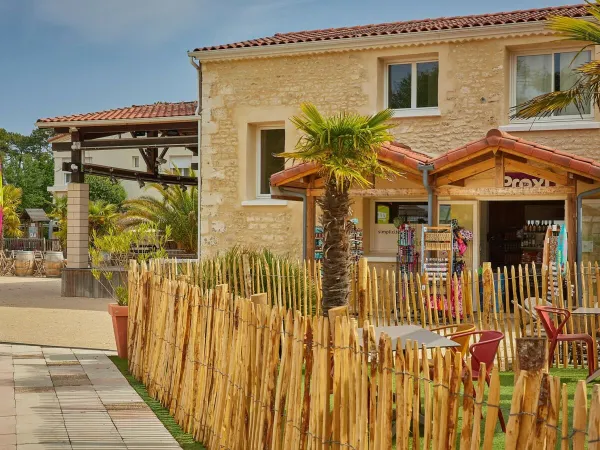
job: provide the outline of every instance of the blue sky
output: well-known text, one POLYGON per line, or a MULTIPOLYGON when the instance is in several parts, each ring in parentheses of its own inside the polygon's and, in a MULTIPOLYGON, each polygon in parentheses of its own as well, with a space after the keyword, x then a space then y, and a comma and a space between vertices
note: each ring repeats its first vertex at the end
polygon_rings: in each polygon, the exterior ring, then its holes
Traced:
POLYGON ((502 2, 487 0, 430 0, 426 2, 411 2, 404 0, 226 0, 0 0, 0 128, 29 134, 37 118, 101 110, 130 105, 167 101, 193 100, 196 96, 195 73, 188 61, 185 51, 206 45, 219 44, 290 31, 457 15, 504 11, 566 4, 569 0, 506 0, 502 2))

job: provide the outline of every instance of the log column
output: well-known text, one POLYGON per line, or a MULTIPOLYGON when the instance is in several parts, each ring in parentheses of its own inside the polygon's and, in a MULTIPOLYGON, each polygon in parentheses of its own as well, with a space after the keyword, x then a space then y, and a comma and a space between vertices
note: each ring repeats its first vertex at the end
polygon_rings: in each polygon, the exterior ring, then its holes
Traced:
MULTIPOLYGON (((569 174, 568 185, 575 187, 575 192, 567 195, 565 215, 565 219, 567 235, 567 258, 570 264, 576 262, 577 248, 577 241, 580 237, 577 236, 577 196, 576 189, 577 181, 569 174)), ((582 263, 579 260, 578 263, 582 263)))

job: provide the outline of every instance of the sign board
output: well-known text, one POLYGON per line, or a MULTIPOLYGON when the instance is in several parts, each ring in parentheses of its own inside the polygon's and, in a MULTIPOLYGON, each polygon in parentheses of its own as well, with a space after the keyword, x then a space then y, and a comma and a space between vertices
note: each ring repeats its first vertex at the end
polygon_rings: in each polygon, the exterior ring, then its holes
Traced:
POLYGON ((37 238, 38 230, 36 225, 30 225, 28 228, 28 232, 29 238, 37 238))
POLYGON ((546 179, 540 178, 536 178, 528 174, 523 173, 507 172, 504 177, 504 187, 514 187, 521 188, 534 187, 532 188, 553 186, 556 184, 546 179))

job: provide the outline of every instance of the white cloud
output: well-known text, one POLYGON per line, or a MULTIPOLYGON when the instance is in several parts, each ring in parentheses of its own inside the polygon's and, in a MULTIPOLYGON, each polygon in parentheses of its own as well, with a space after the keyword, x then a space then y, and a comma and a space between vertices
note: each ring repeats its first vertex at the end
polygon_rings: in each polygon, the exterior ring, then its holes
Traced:
POLYGON ((72 30, 81 36, 95 42, 103 43, 121 41, 149 43, 164 41, 177 33, 182 29, 194 26, 202 15, 203 10, 209 9, 209 0, 32 0, 34 18, 57 26, 72 30))

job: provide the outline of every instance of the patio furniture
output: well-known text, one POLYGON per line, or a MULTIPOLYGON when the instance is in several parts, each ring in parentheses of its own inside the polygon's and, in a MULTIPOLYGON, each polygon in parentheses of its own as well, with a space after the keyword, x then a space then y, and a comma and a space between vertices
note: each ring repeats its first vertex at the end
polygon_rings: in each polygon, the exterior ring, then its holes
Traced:
MULTIPOLYGON (((414 325, 403 325, 399 326, 388 326, 374 327, 376 341, 383 332, 390 337, 392 341, 392 348, 396 349, 396 340, 401 339, 402 343, 405 349, 407 339, 417 343, 420 349, 424 344, 428 348, 453 348, 461 346, 457 342, 440 335, 430 330, 414 325)), ((362 329, 359 329, 359 341, 362 346, 362 329)))
POLYGON ((43 277, 44 275, 44 256, 42 252, 38 250, 34 251, 33 272, 33 276, 38 277, 43 277))
POLYGON ((550 341, 548 360, 549 368, 553 360, 555 350, 558 342, 583 342, 587 345, 588 363, 588 368, 590 377, 594 373, 596 365, 593 355, 595 354, 594 349, 594 342, 593 337, 585 333, 575 334, 566 334, 562 333, 564 327, 572 314, 566 309, 548 306, 536 306, 535 308, 542 324, 550 341), (555 314, 562 319, 556 327, 550 315, 555 314))
POLYGON ((434 328, 429 331, 436 332, 442 332, 441 335, 450 339, 459 344, 459 348, 455 348, 464 356, 468 354, 469 349, 470 339, 470 334, 464 334, 472 332, 476 330, 475 324, 459 324, 455 325, 450 325, 434 328))
MULTIPOLYGON (((496 357, 500 342, 505 337, 502 332, 491 330, 475 331, 454 335, 455 338, 479 336, 479 341, 470 345, 469 350, 471 357, 471 368, 473 380, 478 379, 482 362, 485 363, 486 371, 485 376, 486 384, 490 387, 490 376, 496 357)), ((502 430, 506 433, 506 426, 502 412, 498 407, 498 416, 502 430)), ((472 393, 475 395, 475 388, 472 393)))
MULTIPOLYGON (((574 316, 599 315, 600 315, 600 308, 596 307, 580 307, 570 312, 574 316)), ((596 379, 600 378, 600 368, 586 378, 586 383, 589 383, 596 380, 596 379)), ((600 328, 594 331, 597 337, 600 333, 600 328)), ((596 361, 596 355, 593 355, 594 361, 596 361)), ((589 360, 589 354, 588 357, 589 360)))

